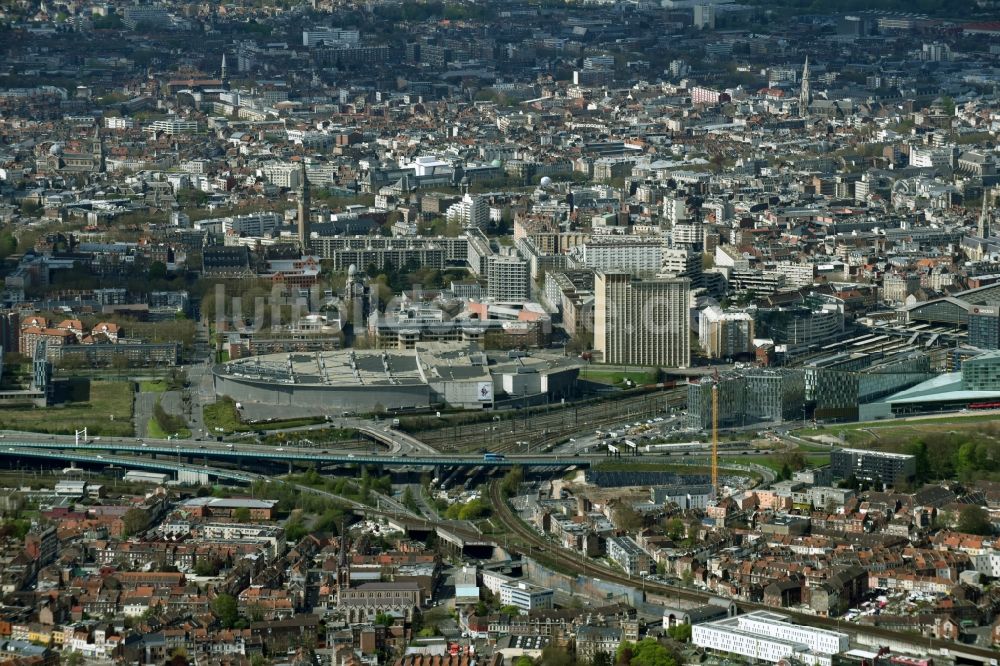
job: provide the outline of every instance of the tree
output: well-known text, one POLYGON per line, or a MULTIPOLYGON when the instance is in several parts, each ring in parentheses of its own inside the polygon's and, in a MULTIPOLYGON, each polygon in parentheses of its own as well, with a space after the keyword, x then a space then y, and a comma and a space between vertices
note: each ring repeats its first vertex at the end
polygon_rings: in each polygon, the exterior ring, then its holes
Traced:
POLYGON ((520 615, 520 608, 516 606, 508 604, 500 607, 499 611, 504 614, 511 615, 520 615))
POLYGON ((10 255, 15 253, 17 249, 17 241, 15 237, 8 232, 0 234, 0 259, 5 258, 10 255))
POLYGON ((534 666, 533 660, 529 657, 525 655, 521 655, 514 661, 514 666, 534 666))
POLYGON ((594 654, 589 666, 613 666, 612 656, 608 653, 603 651, 599 651, 594 654))
POLYGON ((218 618, 223 627, 228 628, 234 627, 239 619, 238 605, 236 600, 232 595, 226 594, 220 594, 212 601, 211 605, 213 614, 218 618))
POLYGON ((199 558, 194 568, 194 573, 199 576, 214 576, 218 574, 220 569, 219 563, 213 559, 203 558, 199 558))
POLYGON ((958 531, 969 534, 986 536, 991 535, 993 531, 992 526, 988 512, 983 507, 976 505, 969 505, 962 509, 959 516, 957 527, 958 531))
POLYGON ((566 352, 578 354, 593 348, 593 334, 590 332, 578 332, 573 338, 566 347, 566 352))
POLYGON ((249 509, 246 507, 240 507, 233 512, 233 520, 239 523, 244 523, 249 522, 251 517, 249 509))
POLYGON ((289 521, 285 527, 286 542, 296 543, 309 533, 308 529, 302 521, 301 516, 299 516, 294 519, 289 521))
POLYGON ((167 662, 168 666, 188 666, 189 662, 188 656, 186 651, 184 648, 178 647, 171 652, 167 662))
POLYGON ((62 656, 62 663, 67 666, 82 666, 85 662, 83 654, 74 650, 72 651, 64 652, 62 656))
POLYGON ((519 466, 515 466, 509 470, 501 482, 501 491, 505 497, 513 497, 523 481, 523 469, 519 466))
POLYGON ((402 502, 405 507, 414 512, 419 513, 419 506, 410 486, 405 487, 402 497, 402 502))
POLYGON ((573 666, 575 660, 565 648, 555 646, 550 644, 543 649, 538 661, 539 666, 573 666))
POLYGON ((623 641, 617 648, 615 656, 615 662, 616 666, 627 666, 630 664, 633 654, 634 644, 629 641, 623 641))
POLYGON ((654 639, 650 638, 645 638, 634 646, 632 659, 629 661, 630 666, 676 666, 677 662, 673 654, 663 645, 654 639))
POLYGON ((614 521, 618 528, 631 532, 637 531, 643 527, 644 520, 642 515, 631 506, 627 504, 621 503, 614 510, 614 521))
POLYGON ((148 271, 148 277, 150 281, 155 281, 164 280, 167 276, 167 267, 163 262, 155 261, 150 264, 148 271))
POLYGON ((147 513, 143 509, 134 508, 129 510, 122 516, 123 528, 123 536, 128 537, 142 532, 148 527, 149 521, 147 513))
POLYGON ((665 526, 666 534, 672 541, 679 541, 685 536, 685 527, 683 521, 676 517, 668 520, 665 526))
POLYGON ((395 618, 391 615, 383 612, 378 612, 375 617, 375 624, 385 626, 391 626, 395 623, 395 618))
POLYGON ((799 471, 803 469, 807 466, 807 461, 804 455, 801 451, 796 450, 787 452, 781 457, 782 464, 788 466, 790 473, 786 478, 791 478, 791 472, 799 471))
POLYGON ((5 537, 11 537, 18 541, 22 541, 31 528, 31 521, 24 519, 11 519, 0 522, 0 538, 5 537))
POLYGON ((673 639, 679 642, 687 642, 691 640, 692 630, 691 624, 684 624, 678 624, 669 628, 667 634, 673 639))
POLYGON ((127 357, 121 354, 117 354, 112 357, 111 363, 111 367, 115 369, 117 374, 119 374, 124 370, 126 370, 129 366, 129 361, 127 357))

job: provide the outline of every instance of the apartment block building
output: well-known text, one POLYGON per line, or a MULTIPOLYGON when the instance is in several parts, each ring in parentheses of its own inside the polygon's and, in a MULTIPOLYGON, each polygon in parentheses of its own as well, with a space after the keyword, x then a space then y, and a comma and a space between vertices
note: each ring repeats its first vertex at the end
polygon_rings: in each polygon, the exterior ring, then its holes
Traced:
POLYGON ((688 367, 690 363, 689 301, 690 295, 690 281, 685 278, 665 278, 640 280, 625 272, 602 272, 595 277, 594 345, 605 363, 668 367, 688 367))
POLYGON ((619 565, 630 575, 639 575, 651 572, 652 560, 649 554, 644 550, 630 537, 609 537, 607 541, 608 557, 619 565))

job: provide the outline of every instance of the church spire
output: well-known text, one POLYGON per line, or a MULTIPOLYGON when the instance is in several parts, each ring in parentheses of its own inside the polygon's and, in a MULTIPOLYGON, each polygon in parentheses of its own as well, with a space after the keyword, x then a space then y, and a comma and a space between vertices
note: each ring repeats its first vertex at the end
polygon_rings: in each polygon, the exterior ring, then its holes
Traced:
POLYGON ((224 51, 221 59, 220 78, 223 88, 228 88, 228 68, 227 64, 226 55, 224 51))
POLYGON ((809 63, 808 55, 806 55, 801 77, 799 103, 800 109, 800 115, 804 117, 809 114, 809 105, 811 101, 811 97, 809 63))
POLYGON ((103 141, 100 135, 100 125, 96 124, 94 129, 94 133, 92 141, 92 150, 93 170, 99 172, 105 172, 105 162, 103 141))
POLYGON ((812 100, 812 93, 809 89, 809 57, 807 54, 805 63, 802 67, 802 81, 799 88, 799 115, 803 117, 809 116, 809 104, 812 100))

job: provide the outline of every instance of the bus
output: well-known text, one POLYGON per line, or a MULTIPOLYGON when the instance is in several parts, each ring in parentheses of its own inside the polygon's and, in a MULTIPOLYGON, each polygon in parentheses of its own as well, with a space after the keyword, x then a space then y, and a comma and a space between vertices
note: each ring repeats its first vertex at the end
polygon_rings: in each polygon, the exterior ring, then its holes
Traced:
POLYGON ((503 454, 493 453, 486 453, 483 458, 485 462, 490 462, 501 461, 505 460, 505 456, 503 454))

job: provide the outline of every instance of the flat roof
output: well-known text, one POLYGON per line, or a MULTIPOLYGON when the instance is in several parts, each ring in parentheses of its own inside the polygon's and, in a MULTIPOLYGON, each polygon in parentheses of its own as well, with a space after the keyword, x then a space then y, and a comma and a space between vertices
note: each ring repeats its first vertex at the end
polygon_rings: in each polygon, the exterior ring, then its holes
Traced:
POLYGON ((295 352, 255 356, 230 362, 219 367, 217 371, 222 375, 245 378, 278 384, 344 386, 373 386, 418 385, 423 383, 413 351, 365 350, 348 349, 335 351, 323 351, 311 353, 295 352))
POLYGON ((869 450, 848 448, 842 448, 840 451, 862 455, 871 455, 881 457, 907 459, 915 457, 913 455, 890 452, 869 450))
POLYGON ((182 505, 190 507, 199 506, 212 506, 222 508, 254 508, 267 509, 272 508, 277 504, 277 500, 266 499, 232 498, 196 497, 183 502, 182 505))

